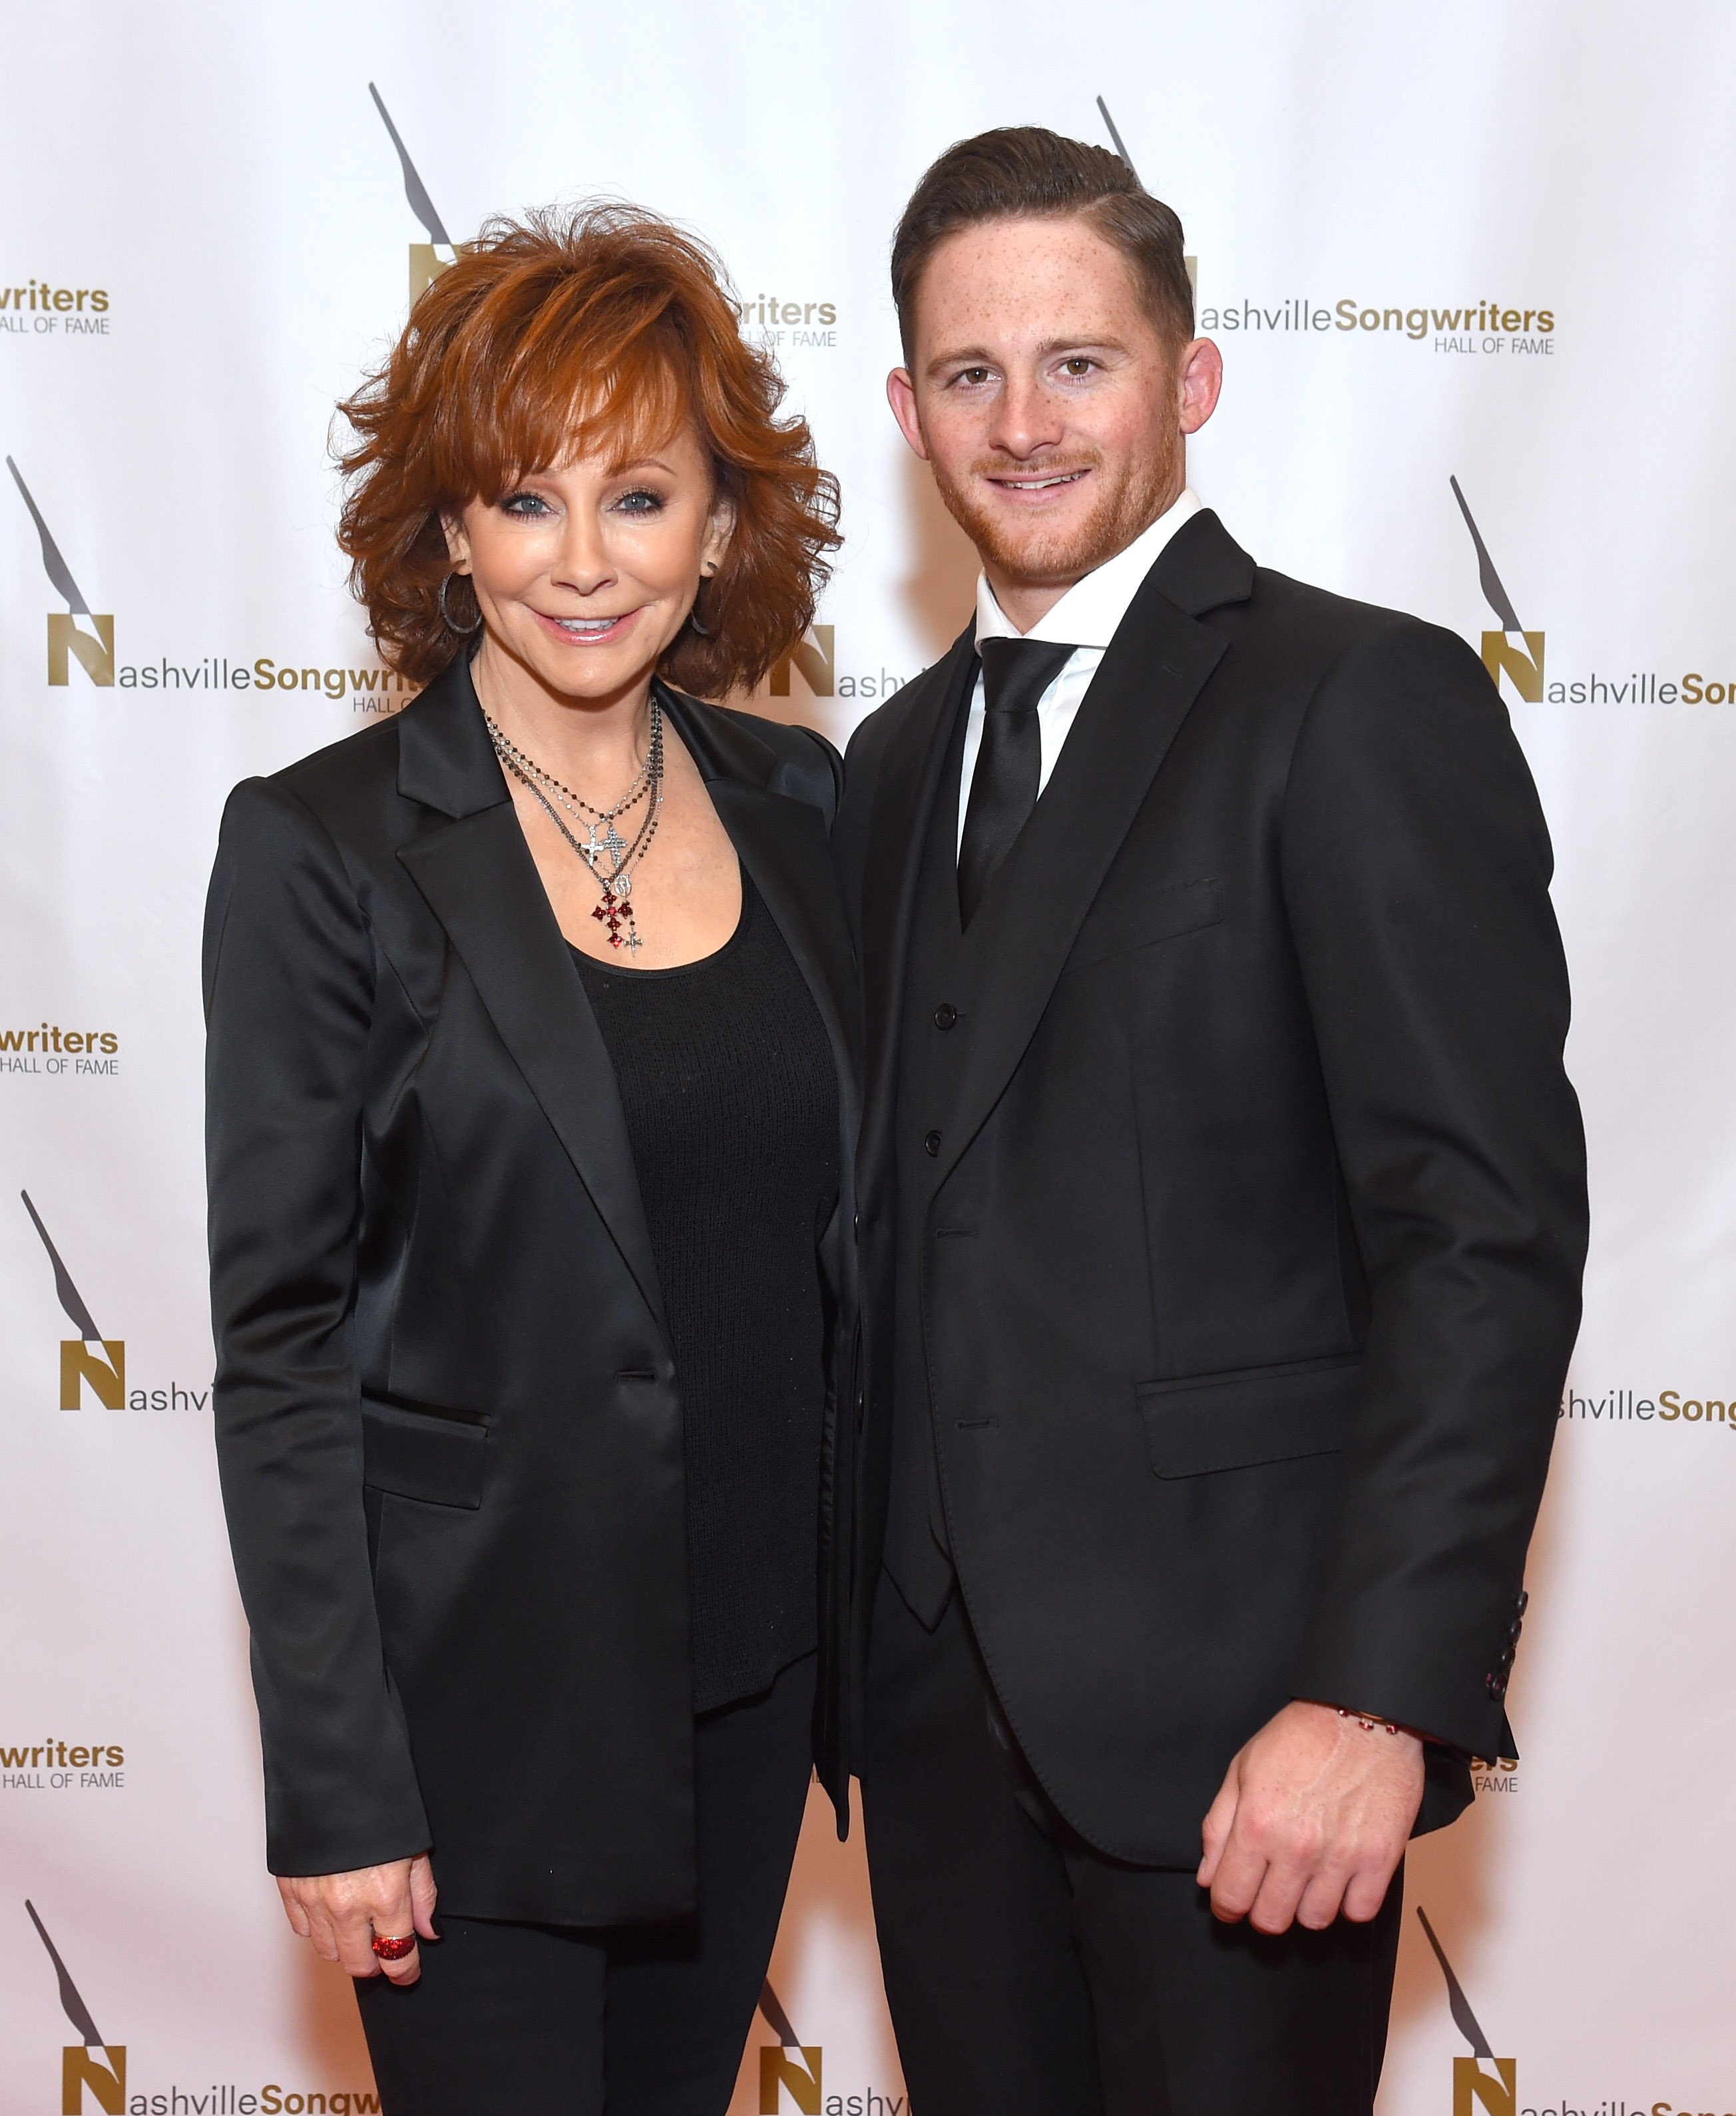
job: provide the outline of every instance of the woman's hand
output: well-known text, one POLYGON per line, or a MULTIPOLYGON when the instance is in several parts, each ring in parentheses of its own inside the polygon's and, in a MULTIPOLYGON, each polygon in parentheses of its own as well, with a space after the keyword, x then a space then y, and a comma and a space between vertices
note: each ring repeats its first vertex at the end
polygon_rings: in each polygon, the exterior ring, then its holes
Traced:
POLYGON ((432 1922, 437 1893, 428 1856, 421 1856, 346 1873, 302 1878, 279 1877, 278 1884, 289 1922, 297 1935, 310 1939, 320 1957, 339 1963, 355 1979, 383 1973, 398 1985, 416 1983, 421 1974, 419 1948, 413 1947, 402 1960, 384 1962, 372 1951, 374 1937, 438 1939, 432 1922))

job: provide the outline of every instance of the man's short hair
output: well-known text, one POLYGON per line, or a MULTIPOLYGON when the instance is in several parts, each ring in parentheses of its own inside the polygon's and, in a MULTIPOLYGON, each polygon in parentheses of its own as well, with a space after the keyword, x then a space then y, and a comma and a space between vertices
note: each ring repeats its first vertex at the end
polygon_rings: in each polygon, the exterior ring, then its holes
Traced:
POLYGON ((1065 137, 1043 127, 999 128, 953 145, 937 159, 920 180, 898 225, 891 250, 891 279, 905 361, 913 356, 914 299, 923 270, 938 246, 949 237, 974 225, 1004 218, 1078 215, 1126 258, 1146 295, 1158 326, 1181 345, 1194 337, 1194 293, 1186 273, 1181 223, 1173 210, 1145 191, 1128 164, 1109 150, 1065 137))

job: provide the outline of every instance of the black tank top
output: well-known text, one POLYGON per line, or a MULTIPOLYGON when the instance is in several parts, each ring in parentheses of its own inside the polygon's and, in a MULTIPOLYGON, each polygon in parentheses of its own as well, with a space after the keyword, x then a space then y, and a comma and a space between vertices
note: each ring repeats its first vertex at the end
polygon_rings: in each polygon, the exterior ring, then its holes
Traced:
POLYGON ((839 1182, 839 1109, 835 1058, 813 998, 776 922, 744 872, 742 913, 734 935, 718 953, 665 971, 619 968, 571 951, 615 1068, 665 1306, 683 1411, 695 1710, 705 1710, 757 1693, 817 1641, 817 1496, 824 1404, 824 1311, 817 1244, 836 1204, 839 1182))

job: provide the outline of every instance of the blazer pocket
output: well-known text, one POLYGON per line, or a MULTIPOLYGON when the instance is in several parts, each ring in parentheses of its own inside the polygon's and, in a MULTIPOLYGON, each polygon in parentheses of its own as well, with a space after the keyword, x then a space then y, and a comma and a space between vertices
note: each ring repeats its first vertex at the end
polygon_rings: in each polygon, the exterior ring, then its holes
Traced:
POLYGON ((1222 922, 1221 887, 1218 880, 1210 877, 1168 886, 1145 895, 1132 896, 1105 913, 1088 919, 1066 967, 1071 971, 1141 950, 1222 922))
POLYGON ((1361 1354, 1347 1354, 1276 1365, 1138 1385, 1137 1394, 1153 1468, 1159 1478, 1177 1479, 1333 1451, 1343 1447, 1363 1364, 1361 1354))
POLYGON ((460 1508, 478 1509, 481 1504, 488 1430, 485 1424, 470 1414, 412 1409, 365 1396, 361 1404, 365 1485, 392 1495, 460 1508))

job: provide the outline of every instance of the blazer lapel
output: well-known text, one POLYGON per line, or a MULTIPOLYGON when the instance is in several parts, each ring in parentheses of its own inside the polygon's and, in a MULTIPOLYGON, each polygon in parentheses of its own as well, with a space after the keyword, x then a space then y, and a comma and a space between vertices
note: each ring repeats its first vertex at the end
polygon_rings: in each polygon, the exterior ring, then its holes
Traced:
POLYGON ((666 1321, 636 1172, 611 1062, 526 843, 463 663, 449 671, 400 716, 399 791, 445 813, 449 820, 418 834, 398 855, 451 940, 498 1031, 589 1194, 666 1338, 666 1321))
POLYGON ((820 811, 765 784, 776 763, 772 752, 756 734, 728 716, 666 689, 662 693, 666 712, 706 780, 720 819, 797 963, 818 1010, 837 1062, 848 1137, 854 1139, 858 1112, 859 1013, 854 958, 820 811))
POLYGON ((861 1165, 865 1202, 874 1171, 882 1165, 896 1095, 896 1052, 916 891, 924 845, 956 715, 966 706, 968 685, 975 665, 974 623, 924 677, 928 693, 915 702, 882 763, 871 819, 863 890, 862 922, 866 1056, 861 1165))
POLYGON ((943 1180, 993 1108, 1030 1041, 1084 919, 1186 716, 1228 644, 1224 637, 1197 622, 1191 611, 1246 597, 1255 570, 1209 512, 1186 524, 1148 574, 1103 657, 1043 794, 974 921, 966 946, 975 959, 974 1028, 945 1138, 940 1176, 943 1180))

